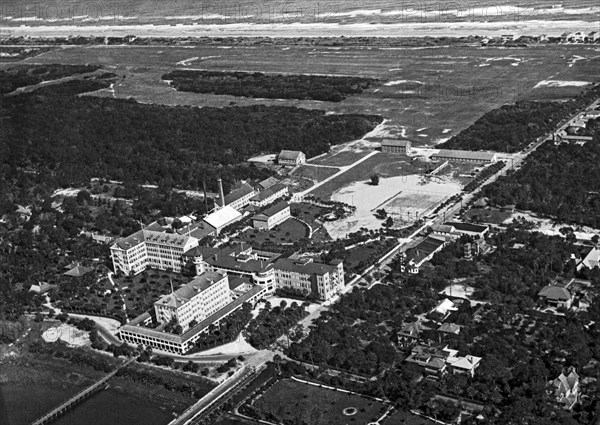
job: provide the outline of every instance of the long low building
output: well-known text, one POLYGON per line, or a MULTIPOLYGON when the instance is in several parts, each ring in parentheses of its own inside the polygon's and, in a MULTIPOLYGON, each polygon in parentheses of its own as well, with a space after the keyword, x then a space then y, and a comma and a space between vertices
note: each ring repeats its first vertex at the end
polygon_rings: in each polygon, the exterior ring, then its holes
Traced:
POLYGON ((289 204, 286 202, 281 202, 268 208, 252 217, 253 227, 256 229, 269 230, 282 223, 291 217, 291 212, 289 204))
POLYGON ((462 150, 445 150, 443 149, 436 153, 431 156, 431 160, 446 160, 451 161, 474 162, 487 162, 489 163, 496 162, 497 158, 497 154, 494 152, 470 151, 462 150))
POLYGON ((249 201, 251 205, 258 207, 263 207, 268 205, 274 202, 278 199, 288 195, 289 193, 288 186, 278 183, 270 187, 261 191, 253 197, 249 201))

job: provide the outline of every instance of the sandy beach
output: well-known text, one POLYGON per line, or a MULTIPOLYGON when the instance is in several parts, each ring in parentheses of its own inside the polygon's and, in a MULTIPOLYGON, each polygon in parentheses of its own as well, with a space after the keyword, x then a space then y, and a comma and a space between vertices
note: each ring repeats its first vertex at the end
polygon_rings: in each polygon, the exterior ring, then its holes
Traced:
POLYGON ((26 37, 109 36, 119 36, 134 35, 140 37, 265 37, 280 38, 315 37, 435 37, 443 36, 460 37, 475 35, 493 37, 508 33, 512 34, 537 36, 541 34, 557 36, 564 32, 579 30, 589 32, 598 30, 598 23, 580 20, 556 20, 550 21, 530 20, 525 21, 472 22, 446 23, 394 23, 390 24, 352 23, 348 24, 330 23, 288 23, 262 24, 242 23, 205 25, 194 23, 187 24, 181 23, 171 25, 163 24, 127 25, 54 25, 42 26, 38 25, 0 26, 0 37, 26 37))

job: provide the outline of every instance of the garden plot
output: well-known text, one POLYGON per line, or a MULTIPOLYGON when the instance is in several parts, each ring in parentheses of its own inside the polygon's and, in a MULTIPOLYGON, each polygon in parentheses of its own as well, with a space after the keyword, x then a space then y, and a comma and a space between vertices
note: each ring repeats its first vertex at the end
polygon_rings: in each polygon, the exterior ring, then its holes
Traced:
POLYGON ((382 402, 359 395, 316 386, 288 379, 283 379, 277 383, 256 400, 254 407, 261 411, 286 422, 296 420, 300 423, 309 423, 313 425, 343 425, 352 423, 365 424, 373 422, 380 418, 389 407, 382 402))
POLYGON ((349 217, 333 222, 326 222, 325 226, 332 238, 343 238, 349 233, 354 232, 363 227, 370 230, 380 228, 383 221, 375 217, 375 211, 383 208, 394 221, 394 227, 400 227, 412 224, 417 219, 428 213, 443 201, 461 191, 461 185, 450 178, 428 178, 421 175, 407 175, 381 179, 378 186, 373 186, 366 182, 356 182, 337 191, 332 196, 333 200, 356 206, 356 212, 349 217))

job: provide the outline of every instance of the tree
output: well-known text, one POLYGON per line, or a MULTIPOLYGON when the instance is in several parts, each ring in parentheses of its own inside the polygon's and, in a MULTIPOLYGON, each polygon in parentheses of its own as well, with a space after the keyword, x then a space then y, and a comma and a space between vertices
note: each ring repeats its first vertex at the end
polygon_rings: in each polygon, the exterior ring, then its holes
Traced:
POLYGON ((378 174, 377 173, 373 173, 370 175, 371 185, 376 186, 379 184, 379 180, 380 178, 378 174))
POLYGON ((391 228, 393 225, 393 220, 391 216, 388 216, 386 220, 383 225, 384 227, 391 228))

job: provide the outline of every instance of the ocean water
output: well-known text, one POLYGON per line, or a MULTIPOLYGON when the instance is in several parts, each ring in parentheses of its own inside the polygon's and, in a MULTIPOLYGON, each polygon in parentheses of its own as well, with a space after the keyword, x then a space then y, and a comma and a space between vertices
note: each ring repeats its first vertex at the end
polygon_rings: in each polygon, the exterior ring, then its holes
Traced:
POLYGON ((269 0, 89 0, 7 0, 0 3, 0 26, 9 26, 22 24, 33 25, 82 25, 103 23, 112 25, 167 24, 229 24, 252 23, 378 23, 481 22, 520 22, 530 20, 575 20, 600 21, 600 6, 596 0, 566 0, 560 2, 556 0, 427 0, 417 2, 413 0, 269 0))
MULTIPOLYGON (((72 410, 52 423, 58 425, 166 425, 173 419, 172 413, 163 410, 150 400, 142 400, 110 389, 95 393, 97 394, 78 405, 72 410)), ((0 424, 5 425, 24 425, 28 424, 62 402, 75 392, 75 388, 69 391, 41 385, 33 385, 23 386, 11 384, 2 384, 0 388, 0 424)))

